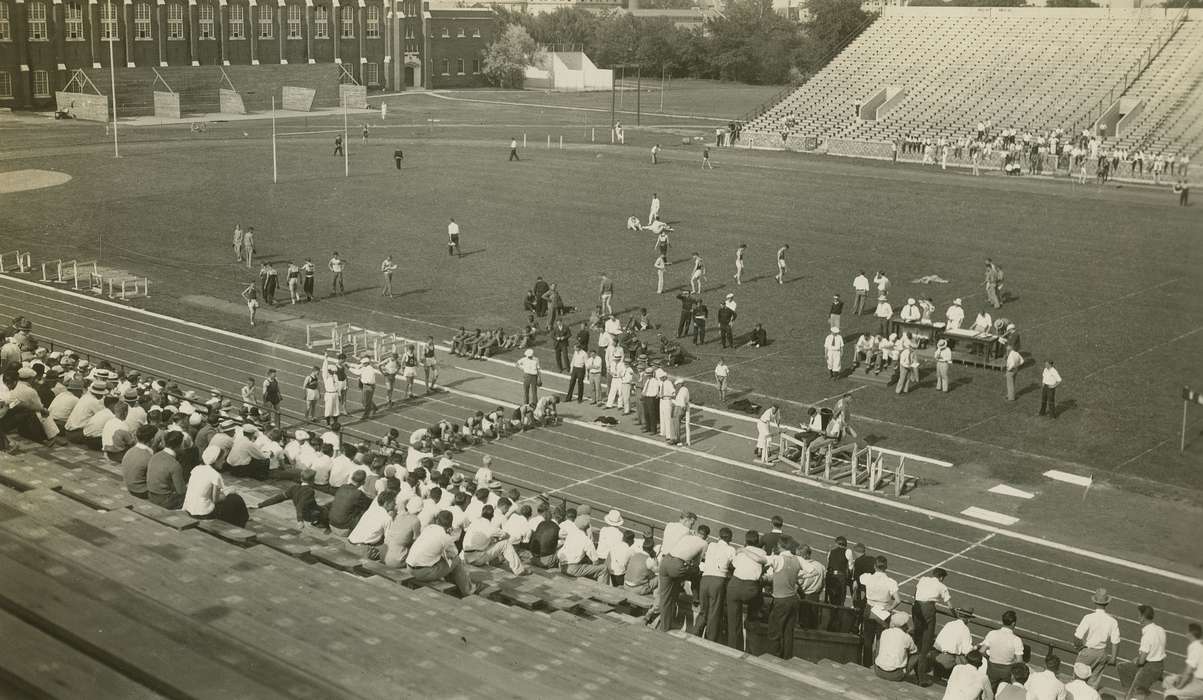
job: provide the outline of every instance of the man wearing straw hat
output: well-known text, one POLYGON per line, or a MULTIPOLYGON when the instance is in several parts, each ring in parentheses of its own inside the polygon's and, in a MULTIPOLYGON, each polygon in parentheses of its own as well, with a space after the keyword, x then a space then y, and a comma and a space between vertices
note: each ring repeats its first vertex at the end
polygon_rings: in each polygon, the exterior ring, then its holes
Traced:
POLYGON ((950 387, 949 378, 949 370, 952 360, 951 350, 948 347, 948 341, 942 338, 938 341, 934 356, 937 377, 936 386, 936 390, 947 393, 950 387))
POLYGON ((840 334, 840 330, 837 326, 831 325, 829 334, 824 341, 824 352, 826 360, 827 369, 831 379, 837 379, 841 370, 842 354, 844 343, 843 337, 840 334))
POLYGON ((1079 651, 1075 664, 1085 664, 1090 668, 1089 685, 1097 690, 1101 684, 1103 673, 1107 665, 1115 662, 1120 638, 1118 622, 1105 610, 1112 600, 1105 588, 1099 587, 1090 599, 1097 609, 1084 616, 1074 632, 1075 644, 1079 651))

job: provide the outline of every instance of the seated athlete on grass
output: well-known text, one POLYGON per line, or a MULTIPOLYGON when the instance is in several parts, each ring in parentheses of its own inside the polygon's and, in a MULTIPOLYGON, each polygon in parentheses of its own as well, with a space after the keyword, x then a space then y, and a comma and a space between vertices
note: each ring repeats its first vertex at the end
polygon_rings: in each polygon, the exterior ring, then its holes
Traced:
POLYGON ((451 347, 450 352, 455 355, 459 355, 464 352, 463 343, 470 335, 470 333, 466 331, 464 327, 461 326, 455 336, 452 337, 451 342, 451 347))

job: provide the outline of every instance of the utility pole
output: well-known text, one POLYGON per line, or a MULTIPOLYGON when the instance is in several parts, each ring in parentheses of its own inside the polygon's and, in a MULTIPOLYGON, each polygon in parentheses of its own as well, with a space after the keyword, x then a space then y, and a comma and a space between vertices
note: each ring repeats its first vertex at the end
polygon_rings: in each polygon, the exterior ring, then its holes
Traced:
POLYGON ((640 126, 640 119, 641 115, 640 111, 641 99, 641 66, 636 66, 637 79, 636 100, 636 126, 640 126))
POLYGON ((116 16, 113 6, 112 0, 108 0, 108 15, 110 20, 108 36, 110 67, 112 107, 112 124, 114 151, 114 157, 119 158, 119 152, 117 126, 117 103, 115 75, 114 49, 113 45, 116 39, 114 31, 117 27, 116 16))
POLYGON ((276 120, 276 108, 274 94, 272 96, 272 149, 273 171, 273 184, 277 183, 278 179, 277 159, 276 120))

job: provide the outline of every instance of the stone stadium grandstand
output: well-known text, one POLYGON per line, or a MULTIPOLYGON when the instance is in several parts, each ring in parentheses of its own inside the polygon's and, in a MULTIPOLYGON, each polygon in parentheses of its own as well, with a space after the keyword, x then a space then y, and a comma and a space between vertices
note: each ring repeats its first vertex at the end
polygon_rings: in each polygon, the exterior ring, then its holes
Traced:
POLYGON ((1203 92, 1203 21, 1187 10, 1077 10, 994 8, 885 8, 880 18, 814 77, 765 108, 747 124, 745 142, 751 146, 808 150, 822 149, 835 154, 889 157, 893 141, 929 142, 979 137, 978 127, 990 123, 993 133, 1012 128, 1020 134, 1098 134, 1105 147, 1193 157, 1203 148, 1203 122, 1198 118, 1203 92))

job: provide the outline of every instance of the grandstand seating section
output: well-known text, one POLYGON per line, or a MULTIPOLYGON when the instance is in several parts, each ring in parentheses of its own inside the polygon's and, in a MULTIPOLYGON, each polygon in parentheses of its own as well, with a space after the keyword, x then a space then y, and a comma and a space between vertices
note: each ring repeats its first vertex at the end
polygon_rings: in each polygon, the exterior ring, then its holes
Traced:
MULTIPOLYGON (((146 67, 118 68, 115 73, 118 99, 118 114, 122 117, 154 115, 153 90, 165 90, 161 82, 156 85, 156 70, 175 93, 179 93, 181 114, 218 113, 218 88, 228 87, 221 78, 222 68, 217 66, 173 66, 154 68, 146 67)), ((304 87, 316 90, 313 109, 337 107, 340 103, 339 88, 340 66, 328 64, 301 65, 226 66, 224 70, 243 99, 247 111, 265 111, 270 109, 272 95, 276 96, 277 108, 282 103, 281 90, 282 86, 304 87)), ((108 69, 89 69, 84 71, 103 94, 110 92, 110 77, 108 69)))
MULTIPOLYGON (((777 145, 785 118, 796 120, 789 131, 805 136, 884 141, 914 134, 925 140, 966 135, 981 121, 991 120, 996 129, 1009 127, 1043 133, 1057 128, 1082 130, 1094 120, 1143 54, 1157 49, 1173 22, 1164 18, 1109 18, 1101 12, 1096 16, 996 16, 982 17, 888 14, 878 19, 819 73, 746 125, 751 145, 777 145), (908 94, 877 121, 861 121, 857 106, 886 87, 905 88, 908 94)), ((1148 118, 1140 121, 1128 142, 1148 142, 1154 150, 1197 152, 1203 144, 1203 121, 1198 118, 1203 99, 1203 59, 1200 55, 1203 21, 1185 21, 1163 52, 1132 88, 1150 99, 1148 118)))
MULTIPOLYGON (((626 613, 640 611, 650 600, 630 601, 619 589, 545 572, 519 578, 497 569, 472 569, 482 594, 461 600, 444 592, 453 585, 414 585, 403 570, 389 570, 331 544, 335 540, 292 530, 291 504, 255 511, 246 530, 161 509, 126 495, 115 465, 77 447, 41 448, 26 445, 22 454, 0 461, 0 628, 5 632, 6 653, 0 661, 0 695, 60 697, 537 697, 856 698, 939 698, 943 689, 883 682, 862 666, 748 655, 683 633, 660 634, 626 613)), ((264 485, 230 478, 235 490, 250 496, 264 485)))

